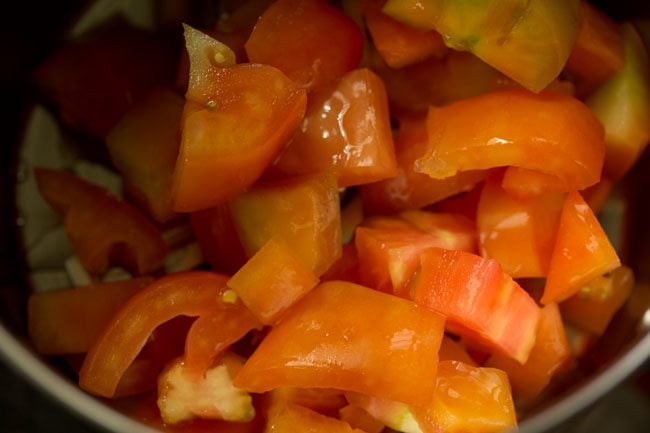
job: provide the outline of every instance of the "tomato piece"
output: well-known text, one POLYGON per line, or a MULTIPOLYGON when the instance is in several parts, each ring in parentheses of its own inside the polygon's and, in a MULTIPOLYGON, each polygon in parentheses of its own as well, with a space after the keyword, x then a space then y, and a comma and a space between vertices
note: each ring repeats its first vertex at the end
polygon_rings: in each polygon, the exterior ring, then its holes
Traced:
POLYGON ((606 176, 614 180, 622 178, 644 151, 650 138, 650 59, 642 39, 632 24, 626 23, 621 26, 625 57, 625 66, 620 70, 609 80, 589 96, 587 104, 603 124, 605 128, 606 156, 603 171, 606 176))
POLYGON ((521 198, 540 195, 547 193, 569 192, 565 184, 557 177, 547 173, 518 167, 508 167, 504 173, 501 187, 509 194, 515 197, 521 198))
POLYGON ((365 433, 360 430, 354 429, 347 423, 337 419, 322 415, 309 409, 293 404, 285 404, 272 407, 269 413, 266 429, 275 433, 293 433, 297 431, 315 433, 365 433))
POLYGON ((238 422, 247 422, 253 420, 255 413, 251 395, 233 386, 232 379, 242 367, 244 359, 231 353, 226 353, 217 365, 208 369, 202 376, 196 376, 191 373, 181 358, 172 362, 159 377, 158 384, 158 398, 157 403, 163 421, 169 424, 176 424, 196 418, 215 419, 238 422))
POLYGON ((584 286, 575 294, 560 304, 562 315, 566 320, 583 330, 599 335, 603 334, 615 314, 622 306, 630 296, 634 285, 634 276, 632 270, 624 265, 612 271, 609 275, 599 276, 584 286))
POLYGON ((361 0, 366 25, 376 48, 388 65, 393 68, 399 68, 416 63, 432 56, 440 58, 446 53, 447 49, 440 34, 434 30, 422 30, 406 25, 383 13, 382 9, 386 0, 361 0))
POLYGON ((451 196, 469 190, 488 175, 486 171, 473 171, 461 172, 456 175, 443 180, 434 179, 415 170, 415 162, 427 149, 428 141, 424 119, 402 121, 395 143, 395 150, 397 165, 397 171, 396 176, 377 182, 361 186, 361 193, 365 212, 372 214, 386 214, 410 208, 417 208, 432 204, 451 196))
POLYGON ((158 326, 180 315, 191 316, 202 316, 222 309, 233 308, 232 304, 225 303, 222 298, 223 292, 227 290, 226 284, 228 276, 202 271, 195 271, 168 275, 157 280, 129 299, 112 318, 100 337, 90 349, 79 374, 79 384, 84 390, 100 396, 112 397, 121 376, 142 349, 153 330, 158 326))
POLYGON ((422 427, 423 431, 456 433, 467 432, 479 432, 494 433, 516 428, 517 424, 516 414, 507 375, 501 370, 490 368, 476 367, 457 361, 441 361, 436 379, 436 392, 432 404, 424 410, 416 410, 416 417, 422 427))
POLYGON ((184 103, 183 98, 170 90, 160 89, 155 91, 129 111, 107 135, 106 144, 113 163, 122 176, 127 191, 134 200, 147 210, 152 217, 159 222, 166 222, 176 215, 171 209, 171 194, 172 174, 178 154, 180 126, 180 121, 184 103))
POLYGON ((45 61, 36 71, 36 81, 43 91, 54 103, 63 121, 77 129, 103 139, 122 117, 131 108, 156 87, 172 84, 175 70, 175 54, 163 41, 155 39, 144 31, 128 26, 107 26, 82 39, 64 46, 45 61))
POLYGON ((337 83, 322 87, 311 92, 305 117, 294 137, 275 164, 275 168, 287 174, 305 174, 323 171, 328 171, 335 174, 341 187, 369 183, 393 176, 396 172, 394 149, 386 93, 381 79, 368 69, 357 69, 346 74, 337 83))
POLYGON ((306 104, 306 94, 277 69, 264 65, 244 64, 221 68, 221 64, 228 64, 227 56, 219 51, 213 55, 215 48, 205 42, 205 38, 186 28, 187 45, 190 55, 190 85, 187 92, 180 149, 173 176, 172 195, 172 206, 175 211, 186 212, 209 208, 225 202, 243 191, 259 178, 289 139, 304 115, 306 104), (215 65, 211 56, 224 61, 215 65))
POLYGON ((385 426, 384 424, 376 419, 366 411, 360 407, 355 405, 350 404, 340 409, 339 414, 339 418, 343 421, 347 422, 351 427, 359 429, 366 433, 381 433, 385 426))
POLYGON ((346 392, 346 399, 353 405, 361 408, 383 424, 394 431, 419 433, 423 431, 420 424, 416 418, 412 407, 404 403, 389 400, 370 395, 359 394, 359 393, 346 392))
POLYGON ((477 213, 477 223, 481 256, 496 260, 506 272, 514 278, 533 277, 543 277, 547 274, 562 210, 566 194, 553 193, 523 198, 512 197, 496 183, 486 182, 482 192, 477 213))
POLYGON ((230 203, 234 223, 247 255, 251 257, 267 242, 274 236, 282 237, 305 262, 316 276, 322 275, 341 255, 341 234, 340 211, 337 188, 335 179, 329 173, 259 185, 240 195, 230 203))
POLYGON ((536 94, 521 90, 511 90, 492 93, 460 101, 442 108, 431 108, 428 117, 429 148, 423 157, 417 161, 418 170, 435 178, 445 178, 455 174, 459 171, 504 166, 515 166, 547 173, 559 178, 567 189, 582 189, 599 181, 605 151, 603 127, 587 107, 575 98, 551 92, 536 94), (475 119, 469 124, 465 119, 475 119))
POLYGON ((199 244, 203 256, 214 270, 232 275, 247 262, 247 256, 237 234, 230 208, 226 203, 212 208, 190 213, 190 221, 192 229, 199 244))
POLYGON ((467 252, 430 248, 421 254, 421 268, 410 289, 415 302, 446 316, 447 320, 446 326, 449 331, 463 337, 469 342, 475 343, 513 358, 521 363, 525 363, 535 342, 535 334, 540 315, 540 309, 532 298, 509 276, 504 272, 495 260, 487 259, 467 252))
POLYGON ((101 283, 70 289, 45 292, 32 294, 29 298, 27 307, 28 330, 31 341, 39 353, 50 355, 56 354, 85 353, 99 335, 114 313, 132 296, 152 281, 148 276, 135 279, 106 283, 101 283), (75 320, 71 321, 72 316, 75 320))
POLYGON ((575 78, 579 94, 584 95, 588 94, 610 78, 625 65, 625 59, 621 31, 618 24, 587 1, 581 1, 581 20, 577 38, 566 64, 566 68, 575 78))
POLYGON ((341 257, 335 262, 332 265, 321 277, 321 281, 343 280, 356 283, 359 283, 358 271, 359 261, 357 252, 354 243, 342 244, 342 250, 341 257))
POLYGON ((85 268, 92 273, 101 274, 107 270, 110 265, 121 265, 133 273, 139 275, 150 273, 159 267, 167 253, 167 249, 160 232, 138 209, 112 196, 104 189, 89 183, 70 173, 43 168, 36 168, 34 172, 41 196, 53 207, 64 216, 65 229, 70 242, 85 268))
POLYGON ((310 409, 321 414, 329 416, 335 416, 341 408, 346 405, 346 400, 342 392, 338 390, 323 388, 307 388, 285 387, 272 389, 267 395, 269 396, 269 403, 271 406, 279 404, 290 404, 299 406, 310 409))
POLYGON ((581 191, 581 194, 596 216, 602 209, 614 188, 614 182, 603 176, 598 183, 581 191))
POLYGON ((409 210, 399 214, 400 218, 408 222, 417 228, 432 235, 441 241, 440 247, 451 250, 458 250, 470 252, 475 252, 477 248, 476 226, 473 221, 461 215, 449 213, 424 211, 420 210, 409 210))
POLYGON ((408 284, 418 266, 421 252, 431 247, 451 249, 467 249, 474 252, 476 245, 473 223, 464 219, 456 221, 454 216, 446 214, 435 214, 423 211, 411 211, 400 214, 400 218, 387 217, 370 219, 364 223, 365 227, 357 227, 355 243, 359 260, 359 281, 366 286, 402 297, 408 297, 408 284))
POLYGON ((443 333, 444 321, 443 317, 410 301, 389 295, 347 282, 325 282, 313 290, 300 302, 287 312, 283 318, 268 334, 235 379, 235 385, 251 392, 264 392, 280 386, 321 387, 360 392, 417 405, 428 404, 433 395, 439 346, 443 333), (369 317, 382 318, 369 322, 369 317))
POLYGON ((305 295, 319 283, 318 279, 303 260, 299 257, 286 241, 278 237, 273 237, 228 281, 228 286, 232 288, 260 322, 266 325, 272 325, 277 322, 284 312, 305 295))
POLYGON ((600 224, 590 208, 578 192, 570 192, 566 200, 561 215, 555 243, 552 254, 546 283, 541 301, 544 304, 563 301, 578 292, 582 286, 588 284, 591 280, 620 266, 620 259, 600 224))
POLYGON ((522 365, 511 359, 496 354, 487 360, 486 366, 496 368, 506 372, 511 384, 515 398, 522 404, 529 404, 546 388, 554 375, 573 360, 573 355, 567 337, 557 304, 553 303, 542 308, 540 320, 537 332, 536 342, 526 363, 522 365))
MULTIPOLYGON (((254 329, 261 329, 262 325, 250 311, 241 302, 237 302, 235 297, 231 307, 220 308, 197 318, 189 329, 186 337, 183 361, 183 370, 189 378, 201 378, 211 366, 215 359, 219 358, 228 347, 242 338, 250 331, 254 329)), ((228 293, 224 291, 224 303, 229 303, 228 293)))
POLYGON ((476 362, 472 358, 463 344, 445 335, 442 341, 439 353, 440 361, 458 361, 471 366, 477 366, 476 362))
POLYGON ((579 25, 580 9, 578 0, 526 0, 469 2, 450 2, 440 0, 426 3, 438 13, 433 27, 445 36, 445 42, 449 47, 459 50, 467 50, 530 90, 537 92, 544 88, 558 76, 564 67, 577 36, 579 25))
POLYGON ((357 25, 351 19, 324 0, 279 0, 272 4, 259 19, 245 46, 250 62, 270 65, 279 69, 300 86, 310 90, 336 80, 349 71, 357 67, 361 59, 363 48, 363 37, 357 25))
POLYGON ((394 18, 399 21, 420 29, 432 29, 437 18, 438 12, 435 8, 431 7, 428 3, 421 0, 388 0, 382 9, 384 13, 394 18))
POLYGON ((372 67, 384 82, 393 113, 417 113, 426 111, 429 105, 445 105, 464 98, 476 96, 495 90, 501 89, 508 80, 504 75, 470 53, 451 50, 443 59, 433 57, 424 61, 398 69, 391 68, 376 54, 370 57, 372 67))
POLYGON ((433 208, 437 211, 461 215, 464 216, 470 220, 475 221, 477 214, 478 206, 484 183, 480 182, 470 190, 466 192, 458 194, 443 200, 435 204, 433 208))

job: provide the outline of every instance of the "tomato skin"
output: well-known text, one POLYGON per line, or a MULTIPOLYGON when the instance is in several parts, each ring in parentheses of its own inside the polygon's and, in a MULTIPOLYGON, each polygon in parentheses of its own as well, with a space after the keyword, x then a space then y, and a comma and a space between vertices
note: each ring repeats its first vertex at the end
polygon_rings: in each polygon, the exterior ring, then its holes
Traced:
POLYGON ((309 90, 340 78, 343 74, 357 67, 361 59, 363 47, 363 37, 358 27, 351 19, 323 0, 279 0, 270 6, 260 18, 245 45, 249 60, 254 63, 260 63, 270 65, 279 69, 300 86, 309 90))
POLYGON ((142 277, 136 279, 93 285, 58 291, 35 293, 30 296, 28 303, 28 329, 31 340, 39 353, 51 355, 56 354, 83 353, 87 351, 111 317, 128 299, 153 280, 149 277, 142 277), (71 321, 72 316, 75 320, 71 321))
POLYGON ((335 281, 321 284, 290 310, 265 338, 235 379, 235 385, 252 392, 263 392, 280 386, 321 387, 355 391, 418 405, 428 404, 434 391, 435 373, 444 320, 441 316, 411 302, 347 282, 335 281), (368 317, 382 318, 378 321, 367 321, 368 317))
POLYGON ((547 173, 560 179, 566 190, 582 189, 596 183, 600 178, 605 150, 603 127, 587 107, 575 98, 551 92, 536 94, 521 90, 506 90, 466 99, 444 107, 430 109, 428 119, 429 147, 424 156, 417 161, 418 170, 435 178, 445 178, 464 170, 483 169, 502 166, 515 166, 547 173), (470 124, 464 119, 476 119, 470 124))
POLYGON ((545 304, 563 301, 579 291, 581 287, 595 278, 620 266, 620 260, 606 234, 589 206, 578 192, 574 191, 569 194, 565 202, 560 219, 556 240, 553 249, 545 287, 541 302, 545 304))
POLYGON ((268 240, 275 236, 281 237, 292 246, 299 257, 303 259, 316 276, 322 275, 341 255, 341 227, 338 191, 335 178, 329 174, 316 175, 296 178, 265 184, 260 184, 240 195, 229 204, 237 232, 248 257, 252 257, 268 240))
POLYGON ((134 274, 139 275, 150 273, 159 267, 167 253, 167 249, 160 232, 138 209, 112 196, 104 189, 89 183, 70 173, 43 168, 36 168, 34 172, 41 195, 58 211, 64 215, 64 223, 69 240, 85 268, 93 274, 103 274, 111 264, 122 265, 134 274))
POLYGON ((85 390, 94 394, 106 397, 112 397, 121 376, 142 349, 150 335, 157 326, 180 315, 193 316, 204 316, 223 309, 244 308, 241 304, 225 304, 222 299, 222 294, 226 289, 227 276, 203 271, 190 272, 168 275, 157 280, 139 292, 120 308, 102 334, 89 351, 79 374, 79 385, 85 390))
POLYGON ((394 146, 391 131, 387 98, 383 83, 373 72, 367 69, 356 69, 344 75, 337 83, 324 86, 311 92, 305 117, 295 135, 273 167, 286 174, 305 174, 328 170, 337 176, 339 186, 343 187, 369 183, 393 176, 396 172, 394 146))
POLYGON ((540 314, 540 309, 532 298, 502 270, 496 261, 484 258, 467 252, 430 248, 421 254, 421 268, 410 288, 414 301, 446 316, 448 330, 463 337, 469 342, 475 343, 513 358, 522 363, 526 361, 535 341, 535 334, 540 314))

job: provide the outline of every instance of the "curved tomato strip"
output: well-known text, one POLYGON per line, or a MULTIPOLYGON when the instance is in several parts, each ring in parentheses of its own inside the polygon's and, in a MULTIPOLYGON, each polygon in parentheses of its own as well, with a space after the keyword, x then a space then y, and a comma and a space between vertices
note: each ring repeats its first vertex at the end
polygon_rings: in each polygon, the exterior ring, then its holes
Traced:
POLYGON ((228 305, 224 304, 216 311, 198 317, 191 327, 186 338, 184 360, 187 371, 197 376, 204 374, 215 358, 231 345, 239 340, 253 329, 260 329, 262 326, 252 313, 240 302, 228 305))
POLYGON ((596 183, 600 178, 605 152, 603 127, 587 106, 574 98, 551 92, 536 94, 521 90, 507 90, 466 99, 442 108, 431 108, 428 117, 429 146, 425 153, 417 162, 418 170, 435 178, 444 178, 452 176, 460 171, 506 166, 515 166, 543 172, 558 177, 566 190, 582 189, 596 183))
POLYGON ((166 276, 156 281, 132 297, 117 313, 88 353, 79 375, 79 383, 82 388, 92 393, 107 397, 113 396, 120 378, 144 346, 151 333, 160 325, 178 316, 203 316, 231 307, 222 300, 222 295, 226 288, 227 276, 203 271, 194 271, 166 276))
POLYGON ((75 251, 86 269, 95 274, 101 274, 112 264, 122 265, 135 274, 147 274, 159 267, 167 252, 167 248, 158 229, 136 208, 110 195, 105 189, 89 183, 70 173, 37 167, 34 171, 40 193, 50 205, 63 214, 66 233, 75 251))
POLYGON ((410 301, 342 281, 332 281, 320 285, 287 312, 280 322, 272 329, 235 378, 234 385, 252 392, 263 392, 282 386, 329 388, 360 392, 417 405, 427 405, 433 396, 439 347, 443 336, 444 318, 437 314, 410 301))

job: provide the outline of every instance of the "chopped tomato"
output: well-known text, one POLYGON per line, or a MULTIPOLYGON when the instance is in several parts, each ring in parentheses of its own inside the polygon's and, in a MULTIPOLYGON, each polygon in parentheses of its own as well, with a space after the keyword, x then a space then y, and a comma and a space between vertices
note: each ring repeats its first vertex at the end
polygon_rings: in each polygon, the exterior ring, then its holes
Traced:
POLYGON ((540 320, 537 332, 536 342, 526 363, 522 365, 511 359, 496 354, 487 360, 486 366, 500 369, 506 372, 512 386, 515 398, 522 404, 530 404, 548 385, 554 375, 572 361, 573 357, 572 351, 568 341, 557 304, 553 303, 542 308, 540 320))
POLYGON ((408 297, 408 284, 420 263, 420 253, 431 247, 475 251, 474 225, 470 222, 447 214, 437 214, 421 211, 411 211, 401 214, 399 218, 384 217, 369 220, 356 230, 355 244, 359 261, 358 269, 360 282, 367 286, 403 297, 408 297))
POLYGON ((320 414, 309 409, 293 404, 279 404, 273 406, 269 412, 267 426, 267 430, 276 433, 292 433, 296 432, 325 433, 364 433, 363 431, 353 428, 346 422, 320 414))
POLYGON ((395 176, 381 181, 361 186, 361 192, 365 211, 371 214, 390 213, 410 208, 416 208, 432 204, 454 195, 471 189, 488 175, 488 171, 466 171, 443 180, 431 178, 425 174, 416 171, 415 162, 426 151, 428 143, 425 120, 419 118, 415 120, 406 120, 401 122, 395 145, 397 172, 395 176))
POLYGON ((476 367, 457 361, 441 361, 436 379, 436 388, 435 397, 430 406, 423 410, 416 410, 416 417, 422 427, 423 431, 456 433, 469 432, 477 432, 496 433, 517 427, 517 418, 507 375, 499 369, 476 367))
POLYGON ((390 125, 387 98, 383 83, 373 72, 367 69, 357 69, 346 74, 336 83, 314 90, 310 95, 305 118, 292 140, 274 165, 280 171, 289 174, 303 174, 325 171, 335 174, 341 187, 369 183, 393 176, 396 172, 394 148, 390 125))
POLYGON ((270 65, 279 69, 300 86, 308 89, 312 89, 336 80, 349 71, 357 67, 361 59, 363 47, 363 37, 358 27, 351 19, 324 0, 279 0, 272 4, 259 19, 245 46, 250 61, 270 65))
POLYGON ((34 171, 40 193, 56 210, 64 215, 64 222, 67 236, 85 268, 93 274, 103 274, 110 265, 120 265, 137 275, 146 274, 156 270, 161 264, 167 252, 167 248, 158 229, 136 208, 112 196, 104 189, 89 183, 70 173, 37 167, 34 171))
POLYGON ((58 354, 85 353, 97 338, 114 313, 132 296, 152 281, 151 277, 142 277, 136 279, 107 283, 100 283, 83 287, 32 294, 29 299, 27 315, 29 335, 38 352, 44 354, 58 354), (75 320, 71 321, 72 316, 75 320))
POLYGON ((235 385, 251 392, 263 392, 282 386, 329 388, 361 392, 418 405, 428 404, 433 396, 439 347, 443 332, 444 317, 409 301, 350 283, 339 281, 321 284, 290 310, 265 338, 235 379, 235 385), (368 320, 370 316, 381 320, 368 320))
POLYGON ((358 270, 358 255, 354 243, 351 243, 342 245, 342 253, 340 258, 322 275, 321 279, 322 281, 343 280, 356 283, 359 283, 358 270))
POLYGON ((146 99, 129 111, 109 133, 105 140, 113 163, 122 176, 127 192, 150 213, 153 218, 160 222, 171 220, 175 215, 171 208, 171 194, 172 172, 177 158, 180 138, 180 121, 183 108, 183 101, 182 97, 166 89, 161 89, 151 93, 146 99))
POLYGON ((631 23, 625 23, 621 27, 625 57, 625 66, 589 96, 586 103, 605 127, 606 156, 604 168, 604 174, 615 181, 621 179, 642 154, 650 139, 650 58, 640 34, 631 23))
POLYGON ((269 398, 269 404, 272 406, 276 404, 292 404, 307 408, 324 415, 333 416, 337 414, 338 410, 345 406, 346 400, 342 391, 325 388, 306 388, 284 387, 274 389, 267 394, 269 398))
POLYGON ((502 187, 506 192, 515 197, 524 198, 524 197, 537 196, 547 193, 569 192, 566 185, 557 177, 550 174, 539 171, 518 167, 511 166, 506 169, 503 176, 502 187))
MULTIPOLYGON (((225 67, 206 57, 215 49, 201 45, 190 50, 190 81, 184 115, 181 145, 173 177, 172 202, 174 210, 186 212, 209 208, 225 202, 243 191, 262 175, 268 164, 274 159, 291 136, 303 117, 306 105, 305 91, 300 89, 279 70, 268 65, 246 64, 225 67)), ((188 29, 186 33, 188 48, 193 46, 198 35, 188 29)), ((228 58, 219 52, 214 58, 224 59, 228 58)))
POLYGON ((36 75, 37 83, 54 103, 60 116, 68 125, 103 139, 129 109, 157 87, 172 84, 174 75, 175 53, 159 39, 154 38, 144 31, 126 26, 108 26, 92 33, 82 40, 67 45, 46 60, 38 69, 36 75))
POLYGON ((510 195, 496 183, 487 182, 483 189, 477 212, 477 224, 481 256, 488 258, 495 259, 508 274, 515 278, 530 277, 543 277, 547 274, 565 195, 560 193, 552 193, 519 199, 510 195))
POLYGON ((250 258, 270 239, 275 236, 283 238, 305 262, 316 276, 321 276, 341 255, 341 232, 340 211, 336 181, 332 175, 322 174, 292 179, 266 184, 261 184, 238 196, 230 205, 235 226, 247 254, 250 258))
POLYGON ((441 35, 434 30, 422 30, 410 27, 381 12, 386 0, 361 0, 363 12, 366 24, 375 46, 388 65, 393 68, 400 68, 423 60, 431 56, 443 57, 447 50, 441 35))
POLYGON ((222 295, 223 304, 232 304, 232 306, 220 308, 200 316, 194 321, 186 336, 184 356, 182 360, 184 371, 188 377, 199 378, 205 375, 215 360, 219 358, 230 346, 242 338, 250 331, 254 329, 261 329, 262 325, 249 310, 237 301, 236 297, 231 297, 229 292, 225 291, 222 295))
POLYGON ((190 214, 191 227, 198 242, 203 256, 214 270, 232 275, 247 261, 247 256, 237 234, 230 208, 226 203, 209 209, 194 212, 190 214))
POLYGON ((381 433, 385 426, 384 424, 376 419, 361 407, 350 404, 340 409, 339 414, 340 419, 348 423, 351 427, 359 429, 366 433, 381 433))
POLYGON ((286 311, 320 282, 304 261, 300 258, 286 241, 279 237, 273 237, 227 282, 228 286, 232 288, 260 322, 266 325, 274 325, 286 311))
POLYGON ((142 349, 150 335, 157 326, 180 315, 193 316, 202 316, 219 310, 239 307, 223 302, 222 293, 227 290, 226 284, 228 277, 214 273, 202 271, 189 272, 169 275, 155 281, 132 297, 113 317, 89 351, 79 374, 79 383, 82 388, 94 394, 110 397, 115 393, 116 386, 124 372, 142 349))
POLYGON ((469 2, 432 2, 420 3, 421 7, 428 10, 423 15, 435 17, 427 28, 434 28, 445 36, 445 43, 451 48, 470 51, 483 60, 530 90, 539 91, 545 87, 557 77, 564 67, 577 36, 579 25, 579 0, 536 0, 530 1, 516 0, 504 3, 499 1, 469 2))
POLYGON ((581 1, 581 20, 578 35, 566 65, 567 70, 576 77, 579 94, 586 95, 610 78, 625 65, 625 58, 621 33, 619 25, 587 1, 581 1))
POLYGON ((471 366, 477 366, 475 361, 472 358, 462 343, 455 340, 448 336, 445 336, 442 341, 439 354, 440 358, 440 361, 458 361, 471 366))
POLYGON ((606 234, 591 209, 578 192, 572 192, 567 197, 561 215, 556 239, 551 258, 546 284, 541 302, 545 304, 563 301, 578 292, 580 288, 595 278, 620 266, 620 261, 606 234))
POLYGON ((526 361, 535 342, 536 329, 540 315, 540 309, 532 298, 509 276, 504 272, 496 261, 465 252, 431 248, 421 254, 421 268, 410 288, 414 301, 443 315, 447 318, 446 328, 451 332, 461 336, 470 342, 477 343, 490 349, 504 354, 522 363, 526 361))
POLYGON ((566 320, 583 330, 599 335, 603 334, 615 314, 630 296, 634 285, 634 276, 632 270, 625 266, 621 266, 607 275, 599 276, 585 285, 575 294, 560 304, 562 315, 566 320))
POLYGON ((567 190, 584 188, 594 184, 599 180, 604 158, 604 133, 601 124, 586 106, 575 98, 550 92, 538 94, 520 90, 512 90, 490 93, 485 95, 466 99, 442 108, 433 108, 429 110, 428 121, 429 147, 424 156, 417 161, 419 171, 436 178, 446 178, 460 171, 512 165, 542 172, 555 176, 560 179, 567 190), (465 119, 475 119, 471 124, 465 119))

